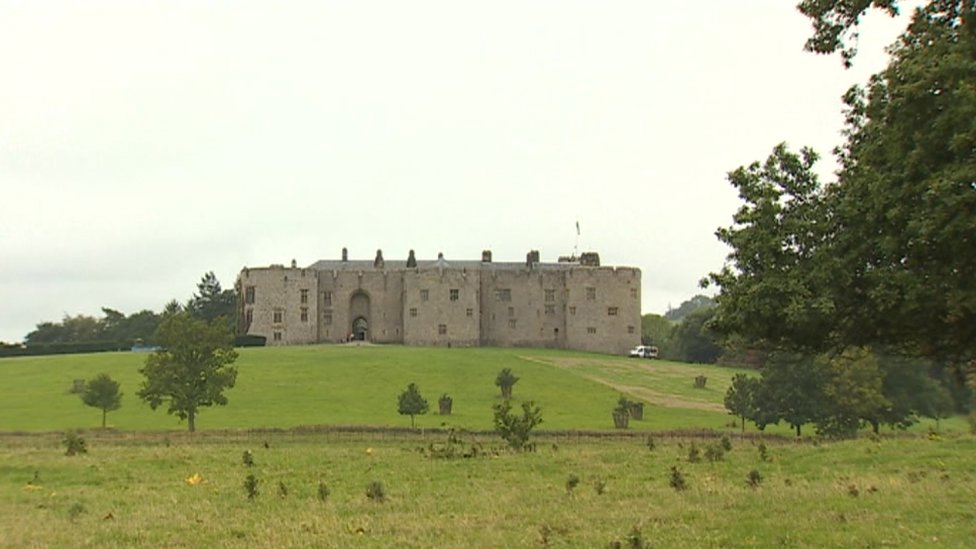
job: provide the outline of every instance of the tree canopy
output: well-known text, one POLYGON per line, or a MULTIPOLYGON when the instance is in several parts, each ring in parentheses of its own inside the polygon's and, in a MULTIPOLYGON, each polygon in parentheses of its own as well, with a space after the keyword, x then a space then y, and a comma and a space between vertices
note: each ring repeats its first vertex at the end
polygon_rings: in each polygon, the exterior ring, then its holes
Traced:
POLYGON ((119 383, 111 378, 108 374, 102 373, 86 383, 84 391, 80 396, 84 404, 88 406, 98 408, 103 412, 102 417, 102 428, 106 428, 106 420, 107 412, 116 410, 121 407, 121 399, 122 395, 119 383))
POLYGON ((429 409, 428 401, 423 398, 419 391, 418 386, 414 383, 410 383, 405 391, 400 394, 398 400, 398 412, 402 415, 409 415, 411 419, 411 428, 415 427, 414 416, 426 414, 429 409))
MULTIPOLYGON (((815 152, 803 149, 798 154, 780 144, 766 161, 731 171, 729 179, 745 202, 734 218, 735 225, 718 230, 718 237, 732 248, 725 268, 708 279, 720 287, 719 310, 713 325, 725 334, 737 334, 761 345, 819 351, 871 346, 950 361, 969 361, 976 352, 976 117, 976 1, 932 0, 915 13, 907 31, 892 48, 890 65, 872 78, 866 88, 854 87, 846 95, 846 141, 837 151, 841 163, 836 182, 822 186, 814 174, 815 152)), ((870 6, 893 10, 895 1, 808 0, 799 7, 825 26, 816 28, 814 51, 835 51, 844 45, 844 34, 870 6)))
POLYGON ((153 410, 167 401, 168 412, 186 420, 190 433, 195 431, 195 420, 200 408, 216 405, 226 405, 228 401, 223 393, 227 389, 234 387, 238 371, 231 365, 239 356, 232 346, 232 336, 226 325, 219 321, 209 323, 193 318, 188 313, 178 313, 167 316, 160 325, 155 335, 155 341, 163 347, 146 358, 146 365, 139 371, 146 377, 137 396, 147 402, 153 410))

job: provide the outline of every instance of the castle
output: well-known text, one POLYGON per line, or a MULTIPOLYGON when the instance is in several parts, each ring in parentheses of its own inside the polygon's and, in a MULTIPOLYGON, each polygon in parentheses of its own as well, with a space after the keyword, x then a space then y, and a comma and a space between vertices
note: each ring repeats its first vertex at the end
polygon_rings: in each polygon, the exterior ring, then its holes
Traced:
POLYGON ((423 346, 515 346, 559 348, 621 354, 640 343, 641 272, 638 268, 601 266, 596 252, 561 258, 555 263, 540 262, 538 250, 529 252, 524 262, 493 262, 491 251, 483 251, 481 261, 450 261, 440 254, 436 260, 417 261, 412 250, 405 261, 386 261, 378 249, 374 260, 349 260, 347 250, 343 248, 341 260, 321 260, 305 268, 280 265, 243 269, 238 276, 240 322, 245 334, 266 337, 268 346, 342 342, 352 340, 423 346))

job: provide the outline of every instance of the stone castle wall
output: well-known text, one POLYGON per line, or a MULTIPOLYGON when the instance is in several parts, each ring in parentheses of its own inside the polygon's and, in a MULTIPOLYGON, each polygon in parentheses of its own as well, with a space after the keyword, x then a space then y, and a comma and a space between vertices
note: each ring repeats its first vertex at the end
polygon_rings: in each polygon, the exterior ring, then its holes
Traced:
POLYGON ((376 262, 323 261, 306 268, 275 266, 242 270, 238 280, 242 289, 241 324, 247 334, 267 337, 267 345, 281 345, 342 342, 358 335, 371 342, 427 346, 524 346, 562 348, 622 354, 640 342, 641 273, 637 268, 568 264, 464 262, 453 265, 441 259, 415 266, 385 263, 379 253, 376 262))

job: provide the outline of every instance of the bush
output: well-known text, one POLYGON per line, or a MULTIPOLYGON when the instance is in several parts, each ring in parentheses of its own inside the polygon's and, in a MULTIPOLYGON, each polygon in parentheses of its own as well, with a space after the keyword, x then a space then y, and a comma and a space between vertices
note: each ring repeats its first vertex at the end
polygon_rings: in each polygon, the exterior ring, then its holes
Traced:
POLYGON ((322 502, 326 502, 330 494, 330 490, 325 482, 320 481, 317 491, 317 495, 318 499, 322 502))
POLYGON ((249 450, 245 450, 242 455, 242 462, 244 466, 250 467, 254 465, 253 453, 249 450))
POLYGON ((385 492, 385 488, 382 482, 374 480, 369 483, 366 490, 366 495, 369 500, 377 502, 383 502, 386 496, 385 492))
POLYGON ((725 452, 724 448, 720 443, 715 443, 707 446, 705 450, 705 455, 706 459, 710 462, 714 462, 723 460, 725 452))
POLYGON ((522 403, 522 415, 518 416, 511 413, 511 403, 506 399, 503 403, 494 405, 494 423, 496 430, 512 449, 519 451, 529 449, 528 440, 530 431, 542 422, 541 409, 531 401, 522 403))
POLYGON ((565 485, 566 490, 567 494, 572 495, 573 491, 579 485, 580 479, 576 474, 570 474, 567 479, 565 485))
POLYGON ((65 433, 62 443, 66 449, 65 455, 70 456, 87 453, 86 442, 84 438, 79 434, 72 431, 70 431, 65 433))
POLYGON ((749 487, 754 488, 758 488, 762 482, 762 476, 758 470, 754 469, 748 473, 746 482, 749 487))
POLYGON ((682 491, 687 489, 687 485, 683 475, 679 469, 675 466, 672 466, 669 484, 671 487, 677 491, 682 491))
POLYGON ((696 463, 700 462, 701 458, 701 451, 693 441, 689 448, 687 459, 689 463, 696 463))
POLYGON ((730 452, 732 449, 732 445, 730 439, 727 435, 723 435, 721 439, 720 443, 722 447, 726 452, 730 452))
POLYGON ((245 479, 243 486, 245 490, 247 496, 249 500, 253 500, 259 495, 259 491, 258 487, 260 482, 253 474, 249 474, 245 479))

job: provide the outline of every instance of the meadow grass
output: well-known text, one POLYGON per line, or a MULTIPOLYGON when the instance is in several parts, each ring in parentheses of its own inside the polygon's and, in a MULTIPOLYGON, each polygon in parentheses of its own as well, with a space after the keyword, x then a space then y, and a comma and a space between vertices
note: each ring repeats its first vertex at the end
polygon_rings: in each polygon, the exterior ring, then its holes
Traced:
MULTIPOLYGON (((646 403, 643 421, 630 421, 631 430, 729 429, 733 419, 723 409, 722 401, 732 375, 746 370, 558 350, 498 348, 457 349, 367 345, 321 345, 241 349, 236 366, 239 371, 237 385, 226 392, 229 405, 202 409, 197 421, 198 429, 288 428, 313 425, 410 426, 409 417, 397 414, 397 396, 413 381, 431 405, 431 413, 416 418, 417 428, 458 427, 480 431, 492 428, 492 405, 501 400, 493 379, 502 368, 511 368, 520 379, 514 389, 515 401, 534 400, 543 410, 542 430, 589 430, 612 429, 611 411, 621 395, 646 403), (445 392, 455 399, 452 416, 437 415, 437 398, 445 392), (697 374, 708 377, 705 389, 695 389, 692 382, 697 374)), ((90 379, 102 371, 121 383, 122 408, 107 415, 110 427, 121 431, 182 430, 186 425, 161 409, 154 412, 135 396, 143 379, 139 372, 148 354, 123 352, 0 359, 0 373, 5 381, 0 388, 0 432, 40 432, 90 428, 100 425, 101 411, 84 406, 70 390, 73 379, 90 379)), ((943 430, 965 432, 965 421, 957 418, 942 421, 943 430)), ((767 427, 767 432, 789 434, 787 425, 767 427)), ((923 422, 917 429, 929 430, 933 422, 923 422)))
MULTIPOLYGON (((611 411, 621 394, 647 402, 645 421, 631 423, 634 429, 719 428, 728 421, 720 402, 733 371, 712 367, 690 367, 683 375, 675 372, 675 364, 574 352, 532 349, 455 349, 388 346, 300 346, 240 350, 237 386, 227 392, 229 406, 202 409, 197 423, 200 429, 253 428, 285 428, 303 425, 360 425, 409 426, 409 418, 396 413, 397 397, 410 382, 416 382, 431 405, 432 413, 415 418, 420 429, 446 425, 477 429, 491 428, 491 406, 500 400, 494 380, 499 370, 508 366, 521 378, 514 388, 515 400, 534 400, 544 409, 544 429, 612 429, 611 411), (436 400, 445 392, 454 398, 454 410, 450 417, 436 415, 436 400), (708 390, 695 392, 690 380, 702 370, 714 380, 708 390)), ((84 407, 77 396, 69 393, 73 379, 89 379, 103 371, 122 384, 123 408, 108 415, 110 426, 122 430, 165 430, 182 428, 177 419, 161 410, 153 412, 135 396, 143 377, 138 373, 147 355, 135 353, 104 353, 94 354, 4 359, 0 363, 5 382, 0 392, 5 405, 0 412, 0 431, 45 431, 98 426, 99 410, 84 407)))
POLYGON ((653 451, 640 440, 535 437, 537 452, 508 453, 493 439, 466 438, 465 446, 480 443, 481 455, 464 459, 433 459, 424 449, 444 436, 417 435, 399 440, 347 440, 336 434, 148 434, 133 438, 111 433, 89 435, 89 453, 66 457, 56 435, 6 435, 0 454, 0 529, 3 546, 203 547, 603 547, 636 531, 654 547, 970 547, 976 533, 974 439, 968 436, 937 437, 907 436, 816 445, 767 440, 770 461, 761 461, 755 441, 732 437, 732 450, 720 461, 687 462, 689 446, 716 444, 715 439, 659 439, 653 451), (382 483, 387 497, 381 503, 366 497, 366 486, 375 480, 382 483), (683 474, 688 488, 678 492, 669 485, 672 466, 683 474), (257 497, 249 500, 242 485, 249 473, 259 480, 257 497), (747 485, 747 474, 755 468, 763 479, 757 487, 747 485), (252 450, 254 466, 244 466, 241 453, 252 450), (320 482, 330 489, 325 502, 317 497, 320 482), (207 481, 194 486, 185 481, 195 473, 207 481), (572 475, 580 482, 571 492, 565 485, 572 475), (287 496, 279 495, 279 483, 287 486, 287 496))

